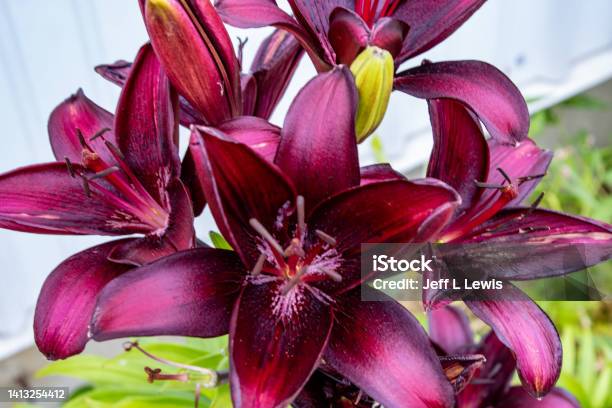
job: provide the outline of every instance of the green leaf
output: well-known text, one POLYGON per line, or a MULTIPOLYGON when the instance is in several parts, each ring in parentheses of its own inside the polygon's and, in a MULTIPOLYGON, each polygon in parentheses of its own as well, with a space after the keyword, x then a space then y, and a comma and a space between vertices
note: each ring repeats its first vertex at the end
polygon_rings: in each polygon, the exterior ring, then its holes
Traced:
POLYGON ((596 408, 603 408, 610 405, 606 405, 606 400, 611 399, 608 392, 612 387, 612 367, 608 366, 600 373, 596 382, 592 396, 592 406, 596 408))
POLYGON ((216 389, 216 394, 212 400, 210 408, 224 408, 231 407, 232 405, 231 395, 229 385, 224 385, 216 389))
POLYGON ((572 326, 568 326, 563 332, 562 338, 563 354, 563 368, 566 372, 573 373, 575 372, 576 356, 576 344, 575 340, 574 329, 572 326))
POLYGON ((225 239, 222 235, 215 231, 209 231, 209 236, 212 242, 214 247, 218 249, 232 250, 233 249, 231 246, 225 239))
POLYGON ((580 94, 572 97, 560 103, 560 106, 580 109, 589 110, 602 110, 607 108, 607 103, 600 99, 594 97, 587 94, 580 94))
POLYGON ((578 357, 577 377, 579 378, 585 389, 590 389, 594 382, 596 362, 596 353, 593 342, 593 335, 590 328, 583 328, 581 335, 579 344, 578 357))
MULTIPOLYGON (((131 408, 152 407, 156 408, 185 407, 194 407, 194 395, 193 391, 187 392, 172 392, 166 391, 162 392, 148 392, 144 390, 130 388, 126 389, 104 388, 100 388, 86 393, 64 405, 63 408, 131 408)), ((207 405, 209 401, 206 397, 200 402, 203 402, 207 405)))

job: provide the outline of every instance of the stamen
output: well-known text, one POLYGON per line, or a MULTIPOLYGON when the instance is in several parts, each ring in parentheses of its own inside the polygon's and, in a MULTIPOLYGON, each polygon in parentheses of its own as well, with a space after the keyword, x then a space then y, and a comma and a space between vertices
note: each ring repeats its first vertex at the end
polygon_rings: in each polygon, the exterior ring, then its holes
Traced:
POLYGON ((241 37, 237 37, 238 43, 238 61, 240 65, 241 66, 242 66, 243 60, 243 51, 245 46, 248 42, 249 38, 247 37, 246 36, 243 40, 241 37))
POLYGON ((542 178, 547 174, 545 173, 542 174, 527 176, 522 177, 518 178, 519 185, 525 182, 530 181, 536 179, 542 178))
POLYGON ((289 257, 295 255, 299 256, 300 257, 304 257, 305 253, 302 247, 299 239, 295 238, 293 238, 290 242, 289 246, 283 251, 285 257, 289 257))
POLYGON ((509 184, 512 184, 512 181, 508 174, 501 168, 499 167, 498 166, 497 170, 509 184))
POLYGON ((337 243, 336 239, 324 232, 318 229, 314 231, 316 232, 315 233, 319 239, 320 239, 326 243, 333 247, 337 245, 337 243))
POLYGON ((172 381, 185 382, 189 382, 189 377, 187 373, 167 374, 162 374, 160 368, 152 369, 149 367, 144 367, 144 370, 148 377, 147 380, 149 383, 153 383, 155 381, 172 381))
POLYGON ((360 402, 363 395, 363 390, 360 389, 358 394, 354 402, 354 405, 357 406, 359 405, 359 401, 360 402))
POLYGON ((125 161, 125 157, 118 147, 112 143, 108 141, 105 141, 105 144, 108 149, 116 156, 118 157, 123 161, 125 161))
POLYGON ((91 189, 89 185, 89 180, 84 176, 82 176, 82 185, 85 193, 87 197, 91 197, 91 189))
POLYGON ((65 160, 67 167, 68 172, 71 177, 74 178, 76 177, 76 174, 73 166, 69 158, 65 156, 65 160))
POLYGON ((303 196, 299 195, 298 195, 296 199, 297 214, 298 222, 298 227, 299 231, 298 238, 301 238, 301 234, 305 231, 306 226, 305 221, 305 201, 303 196))
POLYGON ((285 295, 294 287, 298 284, 302 276, 307 272, 308 268, 307 266, 302 266, 299 270, 289 281, 285 283, 281 290, 281 295, 285 295))
POLYGON ((544 192, 541 192, 535 200, 530 206, 530 209, 534 210, 535 209, 538 207, 542 200, 544 196, 544 192))
POLYGON ((338 273, 332 270, 326 269, 320 269, 320 271, 324 273, 336 282, 341 282, 342 280, 342 276, 338 273))
POLYGON ((251 272, 251 276, 256 276, 260 274, 267 256, 263 255, 265 254, 260 254, 258 259, 257 259, 256 263, 251 272))
POLYGON ((89 140, 90 142, 98 138, 103 136, 103 135, 111 130, 110 128, 104 128, 94 134, 89 140))
POLYGON ((114 166, 112 167, 111 167, 96 173, 89 178, 89 180, 93 180, 106 177, 107 176, 115 172, 120 170, 118 167, 114 166))
POLYGON ((197 382, 195 390, 194 407, 197 408, 199 407, 199 403, 201 395, 201 384, 197 382))
POLYGON ((76 131, 79 142, 82 148, 85 149, 90 150, 88 145, 85 140, 84 136, 82 132, 78 127, 76 130, 76 131))
POLYGON ((506 186, 497 184, 495 184, 480 182, 476 180, 474 180, 474 182, 476 186, 481 188, 498 189, 502 189, 506 188, 506 186))
POLYGON ((256 218, 252 218, 248 221, 252 228, 260 234, 276 252, 282 256, 284 255, 284 250, 276 240, 260 222, 256 218))

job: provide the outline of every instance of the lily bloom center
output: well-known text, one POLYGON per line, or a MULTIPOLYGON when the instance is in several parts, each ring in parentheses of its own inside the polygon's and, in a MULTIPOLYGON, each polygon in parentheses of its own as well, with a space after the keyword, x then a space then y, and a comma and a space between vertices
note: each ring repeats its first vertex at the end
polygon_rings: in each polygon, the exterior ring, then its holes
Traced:
POLYGON ((400 4, 402 0, 383 0, 382 2, 378 0, 355 0, 355 10, 363 19, 370 26, 378 19, 392 15, 400 4))
POLYGON ((274 227, 280 231, 289 231, 284 241, 280 240, 269 231, 255 218, 250 219, 250 225, 259 235, 259 242, 257 246, 260 254, 256 263, 251 272, 250 281, 254 283, 280 279, 284 282, 280 287, 280 294, 285 296, 308 290, 314 295, 326 303, 330 302, 327 296, 310 285, 314 283, 329 280, 336 282, 342 281, 340 270, 342 259, 336 248, 336 240, 322 230, 316 230, 309 233, 305 218, 304 199, 301 195, 296 198, 297 221, 293 223, 287 213, 288 205, 283 206, 280 210, 274 227))

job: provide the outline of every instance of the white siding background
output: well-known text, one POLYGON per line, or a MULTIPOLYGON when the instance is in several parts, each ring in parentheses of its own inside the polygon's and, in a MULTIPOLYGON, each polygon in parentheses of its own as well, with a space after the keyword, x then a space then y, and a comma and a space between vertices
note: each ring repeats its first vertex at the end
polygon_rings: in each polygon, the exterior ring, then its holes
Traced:
MULTIPOLYGON (((112 112, 119 90, 98 77, 92 69, 96 64, 112 62, 117 59, 132 59, 138 48, 146 39, 136 0, 0 0, 0 173, 24 165, 52 160, 46 129, 47 116, 56 105, 80 87, 92 98, 112 112)), ((513 78, 527 95, 541 97, 531 108, 539 109, 589 88, 609 78, 612 73, 612 4, 609 0, 491 0, 449 40, 425 56, 433 60, 480 59, 493 63, 513 78)), ((103 240, 95 237, 57 237, 0 231, 0 358, 31 344, 32 314, 39 289, 46 275, 67 256, 103 240)), ((428 121, 424 102, 394 93, 389 111, 380 131, 386 153, 398 167, 406 170, 420 163, 427 157, 429 148, 428 121)), ((262 30, 243 32, 231 30, 232 37, 249 35, 246 57, 247 66, 259 41, 268 31, 262 30)), ((305 59, 288 94, 293 95, 315 71, 305 59)), ((272 120, 280 124, 291 98, 285 98, 272 120)), ((211 228, 209 220, 198 220, 201 237, 211 228)), ((362 152, 364 161, 371 160, 368 150, 365 146, 362 152)), ((420 58, 408 64, 420 63, 420 58)))

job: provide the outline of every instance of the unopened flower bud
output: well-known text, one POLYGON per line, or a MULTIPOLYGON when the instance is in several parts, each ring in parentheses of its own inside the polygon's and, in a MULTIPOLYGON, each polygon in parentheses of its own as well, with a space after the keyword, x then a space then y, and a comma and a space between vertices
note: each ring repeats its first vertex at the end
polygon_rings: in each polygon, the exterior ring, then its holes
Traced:
POLYGON ((369 46, 359 54, 352 64, 350 68, 354 76, 359 95, 359 102, 356 123, 356 131, 357 141, 361 142, 368 136, 374 132, 381 122, 385 114, 393 86, 394 64, 392 55, 386 50, 373 46, 369 46))

